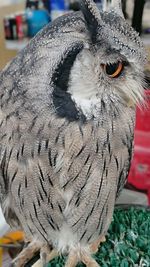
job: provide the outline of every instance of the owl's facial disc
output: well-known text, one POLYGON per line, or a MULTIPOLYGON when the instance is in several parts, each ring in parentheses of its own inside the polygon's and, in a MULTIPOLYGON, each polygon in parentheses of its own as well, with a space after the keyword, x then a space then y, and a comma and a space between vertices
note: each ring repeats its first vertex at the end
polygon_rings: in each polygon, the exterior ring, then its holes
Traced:
POLYGON ((142 73, 140 68, 134 63, 128 61, 119 53, 113 49, 108 51, 105 44, 105 49, 102 49, 102 45, 95 53, 91 47, 82 50, 76 58, 71 70, 69 82, 68 91, 70 95, 76 106, 80 108, 85 116, 88 117, 95 112, 100 106, 102 102, 105 103, 105 107, 106 107, 110 110, 112 104, 121 108, 122 105, 130 107, 135 105, 141 103, 143 99, 143 94, 142 73))

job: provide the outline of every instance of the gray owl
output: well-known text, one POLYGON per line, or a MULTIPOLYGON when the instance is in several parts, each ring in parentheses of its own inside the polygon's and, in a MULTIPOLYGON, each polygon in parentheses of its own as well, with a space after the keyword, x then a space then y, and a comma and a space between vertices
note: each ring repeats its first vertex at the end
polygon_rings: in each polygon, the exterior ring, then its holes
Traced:
POLYGON ((143 101, 143 94, 145 54, 141 41, 137 33, 128 25, 123 16, 120 1, 114 0, 108 9, 100 11, 92 0, 81 0, 81 11, 67 14, 59 18, 45 28, 33 38, 30 42, 0 74, 0 201, 6 221, 13 227, 19 227, 24 231, 28 245, 13 262, 13 266, 19 267, 24 266, 28 258, 32 257, 33 253, 40 250, 41 260, 34 266, 40 266, 58 254, 67 254, 66 267, 75 267, 80 260, 88 267, 99 267, 98 263, 90 256, 97 251, 99 245, 104 239, 111 221, 116 198, 124 185, 128 174, 132 155, 132 149, 135 120, 135 106, 143 101))

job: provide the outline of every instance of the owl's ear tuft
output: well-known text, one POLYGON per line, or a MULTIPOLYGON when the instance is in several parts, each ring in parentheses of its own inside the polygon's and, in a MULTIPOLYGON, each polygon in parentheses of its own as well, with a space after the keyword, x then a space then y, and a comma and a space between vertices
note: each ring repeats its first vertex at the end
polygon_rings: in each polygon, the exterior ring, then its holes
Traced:
POLYGON ((122 9, 122 1, 120 0, 112 0, 112 8, 114 8, 116 12, 119 16, 124 17, 122 9))
POLYGON ((102 21, 101 17, 100 12, 97 6, 94 2, 93 0, 78 0, 79 2, 80 8, 84 16, 85 20, 87 24, 87 26, 91 36, 91 38, 93 42, 97 40, 96 39, 97 32, 99 28, 102 23, 102 21))
POLYGON ((121 0, 113 0, 109 1, 107 0, 103 0, 103 11, 109 12, 110 10, 114 10, 115 12, 115 13, 124 18, 123 12, 122 9, 122 4, 121 0))

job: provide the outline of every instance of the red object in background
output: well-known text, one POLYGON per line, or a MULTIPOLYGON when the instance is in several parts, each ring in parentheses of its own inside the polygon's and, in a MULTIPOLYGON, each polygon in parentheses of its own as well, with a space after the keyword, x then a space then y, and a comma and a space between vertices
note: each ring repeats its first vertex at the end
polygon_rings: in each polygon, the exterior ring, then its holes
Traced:
POLYGON ((20 15, 16 15, 16 20, 17 34, 18 39, 22 39, 24 37, 23 26, 23 18, 22 14, 18 14, 20 15))
POLYGON ((150 206, 150 90, 146 90, 147 107, 145 108, 140 108, 142 109, 137 108, 136 120, 135 137, 134 151, 134 155, 131 166, 130 172, 128 178, 128 183, 132 185, 137 189, 142 191, 146 191, 147 193, 149 204, 150 206))

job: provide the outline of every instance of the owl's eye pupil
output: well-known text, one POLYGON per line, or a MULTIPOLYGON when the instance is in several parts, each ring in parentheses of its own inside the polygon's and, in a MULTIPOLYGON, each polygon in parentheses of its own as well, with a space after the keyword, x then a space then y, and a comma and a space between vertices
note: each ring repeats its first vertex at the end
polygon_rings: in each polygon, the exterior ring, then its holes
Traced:
POLYGON ((116 64, 112 64, 106 65, 106 73, 109 75, 113 75, 116 71, 118 68, 119 63, 114 63, 116 64))
POLYGON ((105 72, 109 77, 114 78, 118 78, 122 72, 123 70, 123 62, 116 62, 118 63, 108 64, 104 65, 104 68, 105 72))

